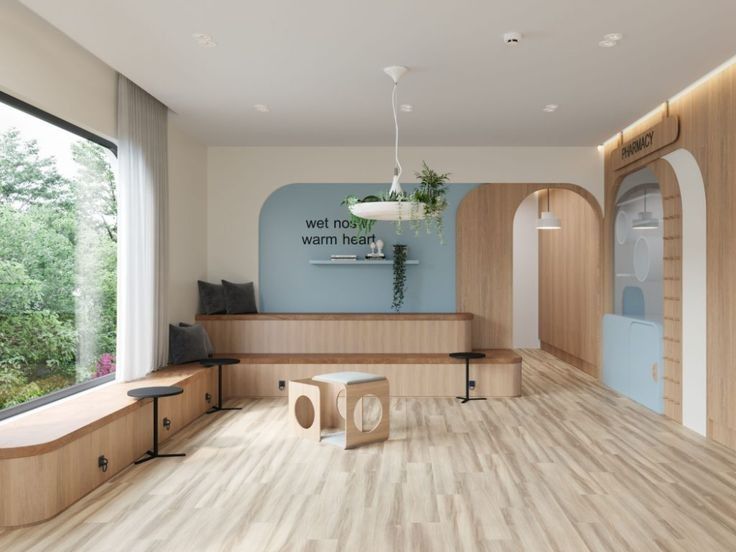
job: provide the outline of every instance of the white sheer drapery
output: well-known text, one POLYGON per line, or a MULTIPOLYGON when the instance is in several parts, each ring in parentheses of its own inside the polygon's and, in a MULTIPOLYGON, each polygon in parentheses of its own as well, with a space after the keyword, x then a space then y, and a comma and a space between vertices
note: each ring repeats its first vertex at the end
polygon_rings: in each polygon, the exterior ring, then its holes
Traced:
POLYGON ((118 217, 119 223, 117 305, 117 381, 128 381, 142 377, 167 363, 168 347, 168 327, 166 317, 168 262, 168 179, 167 152, 167 107, 120 74, 118 80, 118 217))

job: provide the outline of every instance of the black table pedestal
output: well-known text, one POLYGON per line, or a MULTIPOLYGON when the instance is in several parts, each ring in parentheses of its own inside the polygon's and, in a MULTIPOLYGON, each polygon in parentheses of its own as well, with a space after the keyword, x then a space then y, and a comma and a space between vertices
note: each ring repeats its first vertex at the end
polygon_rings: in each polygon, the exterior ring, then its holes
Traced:
POLYGON ((157 388, 147 388, 129 391, 127 395, 139 398, 153 398, 153 449, 145 452, 146 456, 135 461, 134 464, 140 464, 159 457, 182 457, 187 455, 184 453, 159 453, 158 424, 158 401, 161 396, 169 396, 182 393, 183 389, 176 387, 161 387, 157 388))
POLYGON ((453 358, 465 360, 466 384, 465 385, 465 396, 457 396, 456 399, 460 399, 462 404, 475 400, 486 400, 486 397, 470 397, 469 393, 470 389, 469 366, 470 359, 476 359, 485 358, 486 354, 482 353, 468 352, 470 353, 451 353, 449 356, 453 358))
POLYGON ((243 409, 240 407, 222 407, 222 369, 224 364, 237 364, 241 362, 237 359, 222 359, 216 359, 201 361, 200 363, 204 366, 218 366, 218 404, 212 407, 206 411, 206 415, 220 411, 239 410, 243 409))

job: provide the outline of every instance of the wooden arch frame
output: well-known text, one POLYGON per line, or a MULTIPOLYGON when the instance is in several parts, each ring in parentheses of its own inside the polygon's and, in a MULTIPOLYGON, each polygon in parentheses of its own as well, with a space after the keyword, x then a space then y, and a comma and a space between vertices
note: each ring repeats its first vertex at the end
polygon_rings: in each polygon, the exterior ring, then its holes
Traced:
MULTIPOLYGON (((601 207, 595 197, 587 190, 575 184, 565 183, 490 183, 482 185, 468 193, 458 206, 456 225, 456 305, 457 311, 473 313, 473 348, 513 348, 513 220, 518 208, 526 197, 535 192, 549 188, 569 190, 581 196, 592 208, 602 236, 603 215, 601 207), (501 238, 486 240, 487 235, 501 238)), ((600 305, 597 314, 603 314, 600 305)), ((598 277, 598 290, 602 280, 598 277)))

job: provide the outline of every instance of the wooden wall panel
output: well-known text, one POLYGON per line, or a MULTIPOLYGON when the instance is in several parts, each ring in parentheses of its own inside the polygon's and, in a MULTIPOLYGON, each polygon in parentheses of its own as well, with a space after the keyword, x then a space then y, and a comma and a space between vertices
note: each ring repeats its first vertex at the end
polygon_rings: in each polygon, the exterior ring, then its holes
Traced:
MULTIPOLYGON (((600 218, 582 196, 571 191, 554 189, 549 191, 551 210, 561 219, 561 230, 541 231, 539 237, 539 330, 540 340, 548 351, 560 350, 566 353, 566 361, 597 377, 600 354, 600 336, 602 304, 601 287, 601 253, 600 242, 602 231, 600 218)), ((540 210, 546 210, 546 190, 540 197, 540 210)))
MULTIPOLYGON (((600 262, 601 208, 590 193, 580 187, 568 184, 486 184, 470 192, 459 206, 457 215, 456 280, 458 310, 473 313, 473 348, 511 348, 513 344, 513 218, 521 202, 530 194, 548 187, 555 193, 560 190, 570 190, 579 201, 572 199, 563 224, 575 228, 581 225, 588 230, 588 235, 580 237, 584 250, 568 253, 586 259, 583 264, 587 267, 600 262), (576 222, 578 215, 583 218, 581 223, 576 222)), ((600 272, 592 270, 585 276, 581 294, 589 295, 572 304, 583 311, 574 313, 567 305, 563 311, 547 302, 545 318, 540 315, 540 336, 549 336, 556 348, 585 361, 577 366, 593 372, 592 366, 598 366, 599 330, 602 312, 600 272), (555 326, 564 326, 567 320, 575 320, 575 328, 581 328, 584 334, 579 345, 567 346, 575 340, 558 339, 555 326)), ((543 276, 540 272, 540 297, 558 297, 554 287, 564 286, 574 287, 560 264, 559 275, 542 288, 543 276)))
MULTIPOLYGON (((707 208, 707 394, 708 436, 732 448, 736 447, 736 351, 736 253, 736 155, 736 67, 733 65, 669 103, 669 113, 680 118, 680 133, 676 142, 632 164, 621 171, 615 171, 610 161, 610 155, 617 145, 615 140, 605 144, 606 213, 610 212, 619 183, 628 174, 677 149, 684 148, 696 158, 704 180, 707 208)), ((627 140, 661 120, 667 114, 664 104, 661 111, 648 116, 626 132, 623 138, 627 140)), ((611 253, 611 225, 606 223, 604 241, 606 266, 603 275, 610 273, 611 253)), ((606 292, 613 288, 609 277, 604 278, 606 292)), ((604 307, 610 311, 610 301, 604 307)))

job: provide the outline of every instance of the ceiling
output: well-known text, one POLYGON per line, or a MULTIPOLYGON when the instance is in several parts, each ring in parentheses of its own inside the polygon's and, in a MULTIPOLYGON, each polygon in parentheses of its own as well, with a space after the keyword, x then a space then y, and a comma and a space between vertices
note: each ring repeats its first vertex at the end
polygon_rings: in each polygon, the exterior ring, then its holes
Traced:
POLYGON ((402 64, 412 68, 399 85, 399 102, 412 104, 415 112, 400 114, 402 144, 456 146, 554 146, 597 145, 736 53, 735 0, 649 0, 641 2, 582 0, 265 0, 257 2, 244 0, 21 0, 29 7, 91 52, 168 105, 183 126, 208 145, 392 145, 393 124, 390 107, 391 81, 381 72, 385 65, 402 64), (614 49, 597 46, 604 33, 621 32, 625 37, 614 49), (506 47, 501 36, 510 29, 522 32, 525 37, 517 47, 506 47), (218 46, 203 49, 192 37, 192 33, 209 33, 218 46), (255 112, 253 104, 268 104, 270 113, 255 112), (560 104, 556 113, 546 113, 541 109, 548 104, 560 104))

